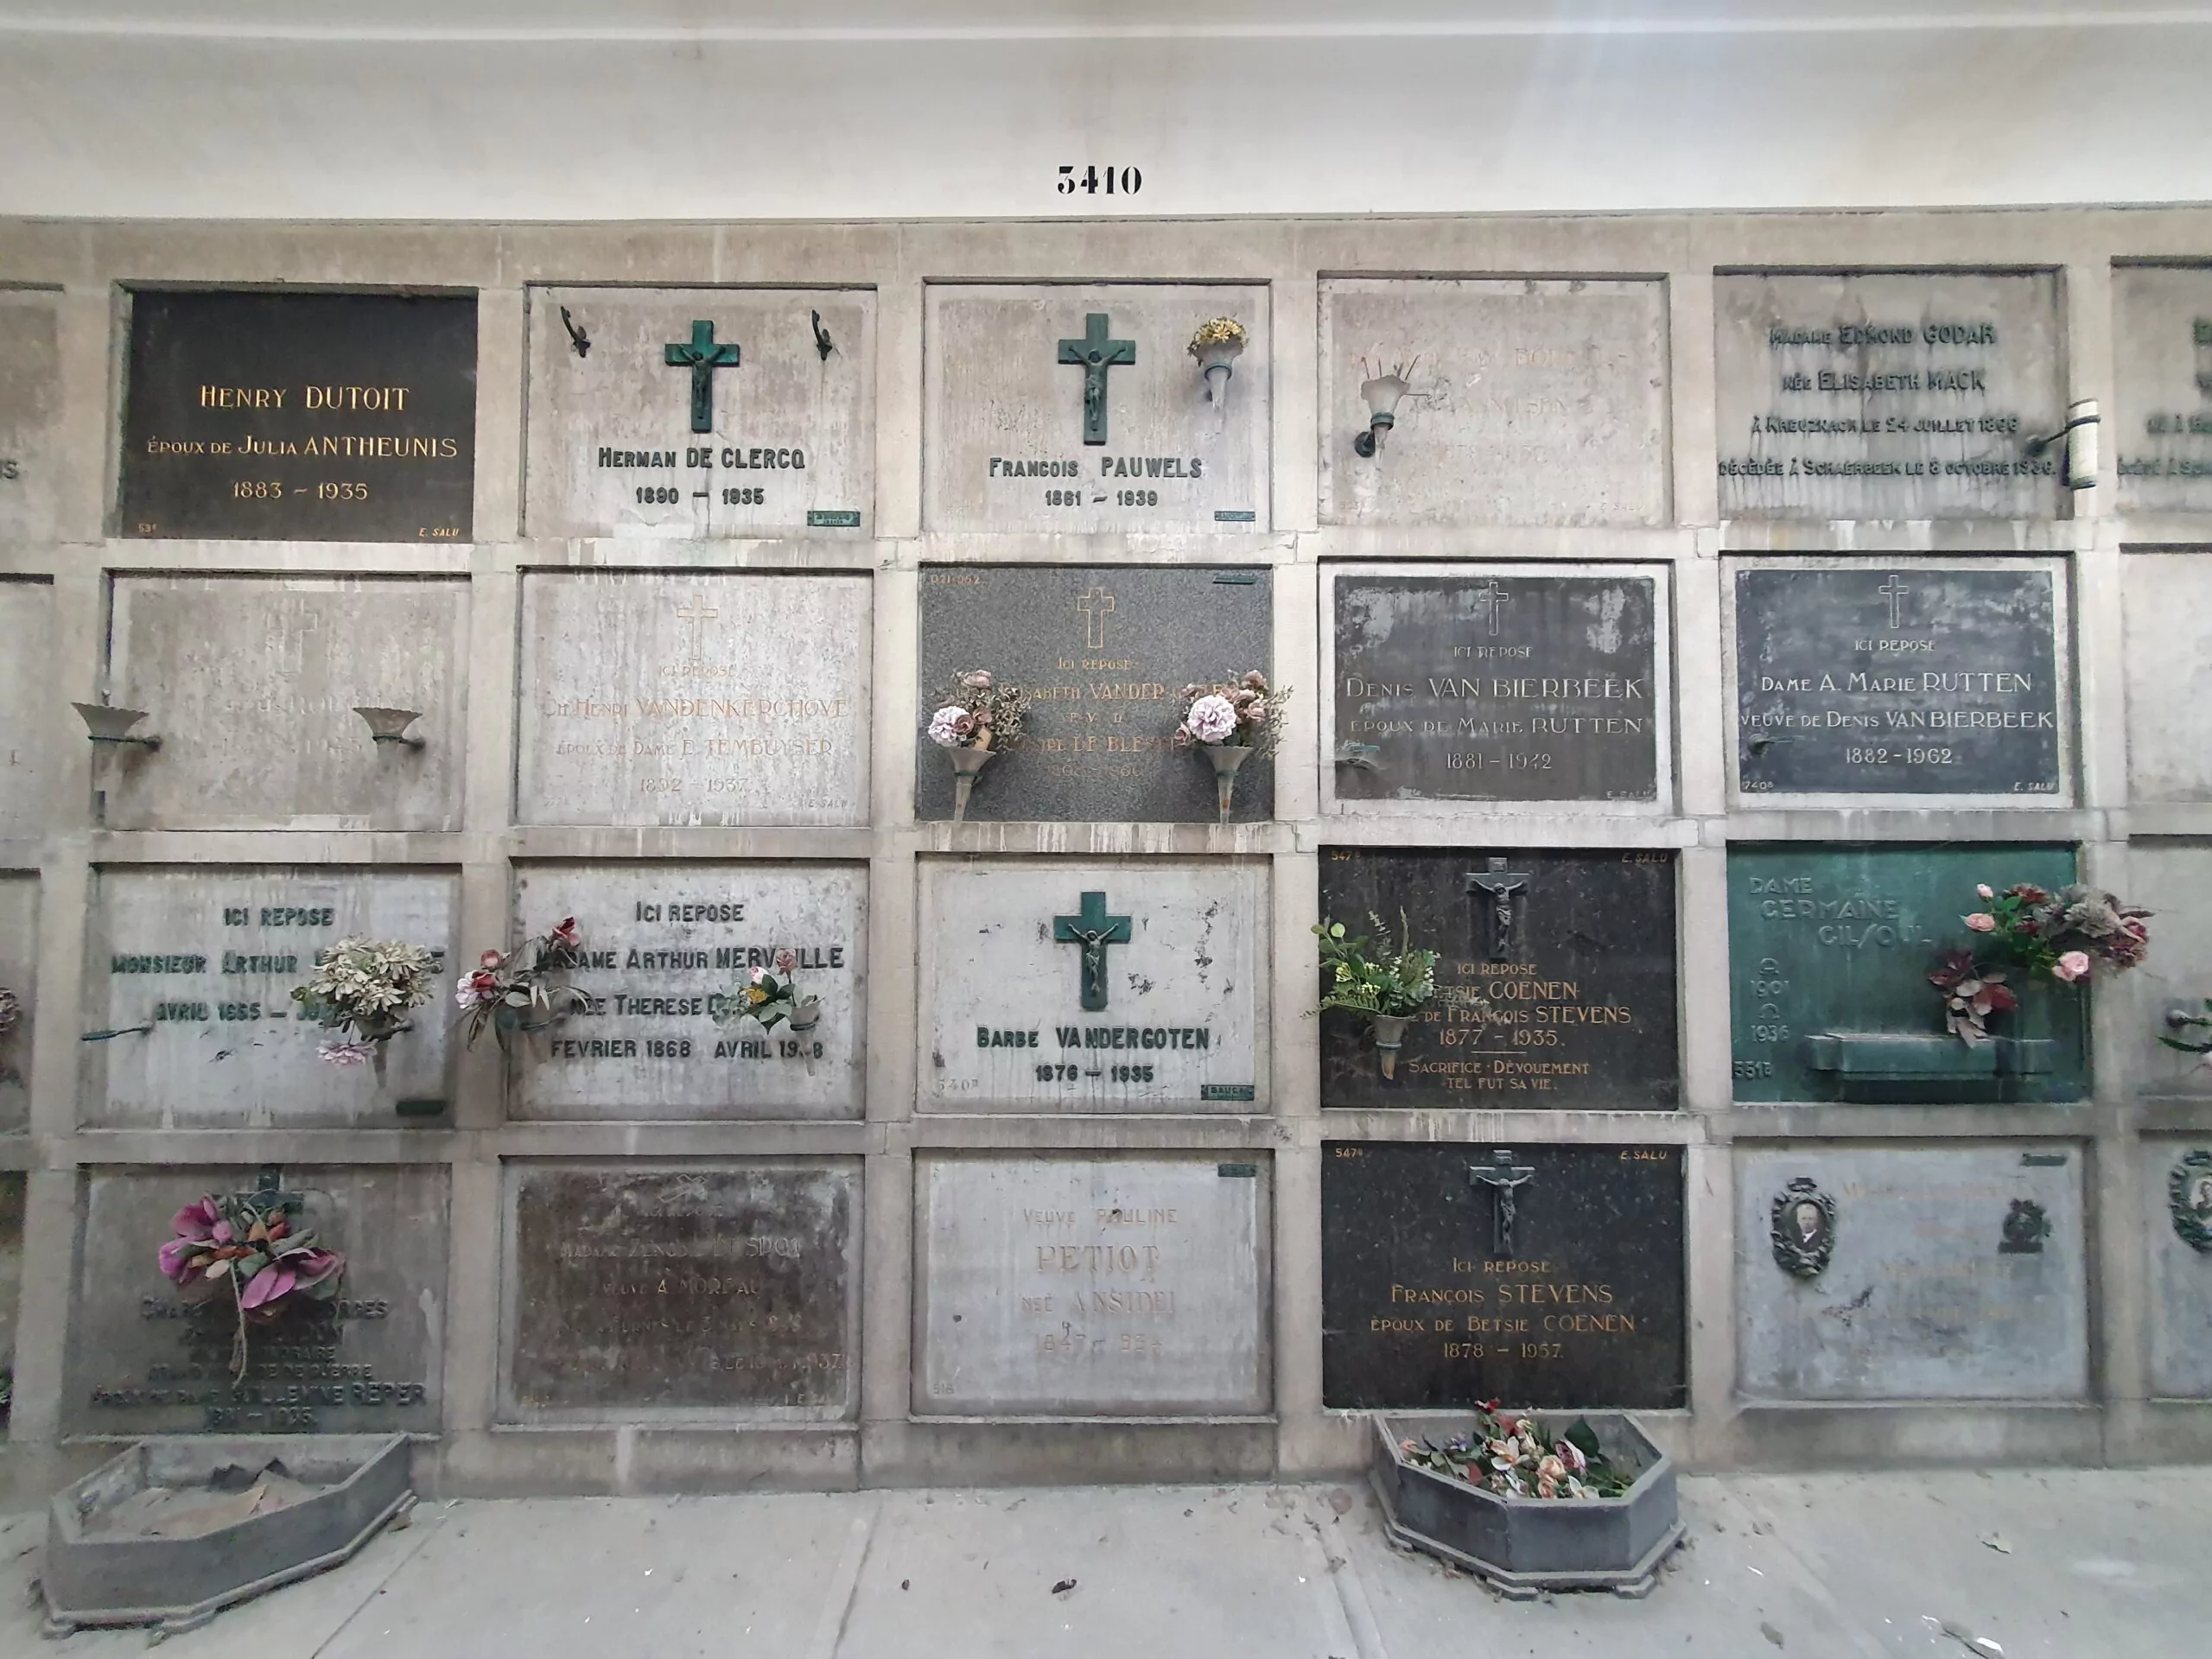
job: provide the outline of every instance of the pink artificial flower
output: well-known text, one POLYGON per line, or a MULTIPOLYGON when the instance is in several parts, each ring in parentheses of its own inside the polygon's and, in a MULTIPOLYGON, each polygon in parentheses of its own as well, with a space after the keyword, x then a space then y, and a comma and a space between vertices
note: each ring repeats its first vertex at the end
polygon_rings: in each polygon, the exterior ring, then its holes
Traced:
POLYGON ((219 1218, 219 1213, 212 1198, 204 1198, 180 1209, 172 1219, 173 1230, 180 1238, 194 1241, 206 1241, 211 1237, 213 1226, 219 1218))
POLYGON ((758 985, 766 977, 766 970, 760 967, 756 967, 751 969, 748 976, 750 982, 758 985))
POLYGON ((1977 895, 1985 900, 1990 900, 1994 899, 1995 895, 1993 889, 1988 885, 1985 883, 1977 885, 1977 895))
POLYGON ((179 1236, 168 1242, 159 1249, 159 1263, 161 1270, 172 1282, 182 1283, 190 1271, 188 1258, 195 1253, 203 1241, 179 1236))
MULTIPOLYGON (((324 1063, 338 1067, 350 1067, 365 1064, 374 1054, 374 1046, 368 1042, 331 1041, 324 1043, 318 1050, 318 1056, 324 1063)), ((222 1224, 218 1224, 219 1236, 223 1230, 222 1224)))
POLYGON ((575 947, 580 943, 580 933, 575 917, 571 916, 563 919, 550 933, 554 943, 562 946, 575 947))
POLYGON ((261 1269, 239 1294, 238 1300, 241 1309, 251 1309, 272 1301, 289 1293, 296 1283, 296 1275, 292 1271, 272 1262, 261 1269))
POLYGON ((798 965, 795 953, 789 950, 778 950, 773 959, 777 971, 787 975, 791 974, 798 965))
POLYGON ((285 1266, 296 1274, 296 1288, 305 1290, 342 1271, 345 1265, 344 1258, 336 1252, 316 1248, 299 1252, 286 1259, 285 1266))
POLYGON ((480 955, 480 969, 493 969, 499 966, 503 960, 503 953, 497 950, 486 950, 480 955))
POLYGON ((1268 714, 1268 707, 1264 701, 1256 700, 1243 709, 1243 717, 1249 724, 1262 725, 1266 722, 1268 714))
POLYGON ((1998 924, 1993 915, 1986 912, 1977 912, 1963 917, 1964 924, 1969 930, 1983 933, 1994 931, 1998 924))
POLYGON ((2055 976, 2063 982, 2071 982, 2085 977, 2091 969, 2091 959, 2084 951, 2074 950, 2063 953, 2051 969, 2055 976))

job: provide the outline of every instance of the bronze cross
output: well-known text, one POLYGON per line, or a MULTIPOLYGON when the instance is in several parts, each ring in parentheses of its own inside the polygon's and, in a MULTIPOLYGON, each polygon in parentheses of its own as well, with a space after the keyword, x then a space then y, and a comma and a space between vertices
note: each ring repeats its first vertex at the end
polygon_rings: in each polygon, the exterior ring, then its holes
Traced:
POLYGON ((739 366, 741 356, 740 346, 732 343, 716 343, 714 339, 715 325, 711 320, 694 320, 690 341, 664 345, 664 365, 687 368, 690 371, 691 429, 696 433, 708 433, 713 429, 712 376, 717 368, 739 366))
POLYGON ((1082 893, 1078 914, 1054 918, 1054 941, 1081 945, 1080 1007, 1087 1011, 1104 1010, 1108 1006, 1107 946, 1130 942, 1130 917, 1108 915, 1104 893, 1096 891, 1082 893))
POLYGON ((1085 334, 1082 338, 1059 340, 1058 361, 1063 365, 1079 365, 1084 369, 1083 442, 1088 446, 1103 445, 1109 440, 1106 401, 1108 371, 1113 365, 1134 365, 1136 359, 1134 340, 1109 339, 1109 313, 1094 313, 1086 315, 1085 334))
POLYGON ((1484 873, 1469 873, 1465 878, 1467 893, 1481 891, 1491 898, 1492 918, 1489 961, 1498 962, 1510 960, 1514 942, 1516 915, 1515 895, 1525 892, 1531 879, 1529 874, 1509 871, 1509 860, 1503 856, 1490 856, 1484 873))
POLYGON ((1489 1165, 1469 1166, 1470 1185, 1488 1185, 1496 1191, 1493 1217, 1494 1255, 1510 1259, 1514 1254, 1514 1231, 1516 1215, 1516 1190, 1534 1178, 1535 1167, 1515 1165, 1510 1148, 1493 1149, 1489 1165))

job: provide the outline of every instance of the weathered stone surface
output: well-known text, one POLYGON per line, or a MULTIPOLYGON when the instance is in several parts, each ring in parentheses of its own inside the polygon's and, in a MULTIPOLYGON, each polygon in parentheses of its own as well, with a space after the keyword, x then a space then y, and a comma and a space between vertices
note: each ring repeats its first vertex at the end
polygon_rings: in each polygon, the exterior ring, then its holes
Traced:
POLYGON ((925 862, 921 874, 921 1108, 936 1111, 1052 1113, 1264 1112, 1268 1109, 1268 880, 1264 862, 1146 859, 1077 863, 1039 861, 925 862))
POLYGON ((2212 845, 2202 841, 2142 839, 2129 846, 2128 896, 2148 895, 2158 913, 2151 923, 2155 945, 2140 965, 2097 994, 2122 1002, 2126 1013, 2125 1058, 2129 1075, 2144 1092, 2162 1095, 2212 1095, 2212 1072, 2200 1068, 2196 1058, 2164 1047, 2157 1039, 2164 1034, 2202 1041, 2212 1027, 2169 1028, 2164 1017, 2171 1009, 2197 1018, 2212 1014, 2206 1000, 2212 997, 2212 845))
POLYGON ((2123 512, 2198 512, 2212 510, 2212 267, 2120 266, 2113 271, 2115 408, 2105 431, 2106 481, 2116 483, 2116 504, 2123 512))
POLYGON ((2080 993, 2047 982, 2026 987, 2020 1011, 1993 1016, 1988 1029, 2002 1040, 1974 1050, 1944 1031, 1942 998, 1927 979, 1948 951, 1968 950, 1975 939, 1961 918, 1979 906, 1978 884, 2001 889, 2024 880, 2054 889, 2077 879, 2072 848, 2026 844, 1926 845, 1792 842, 1732 847, 1728 876, 1734 1096, 1745 1101, 1846 1101, 1879 1103, 2080 1100, 2088 1090, 2084 1015, 2080 993))
POLYGON ((161 738, 158 753, 124 746, 96 758, 93 787, 105 792, 105 825, 118 829, 289 828, 452 830, 460 828, 469 596, 465 581, 346 577, 162 576, 116 578, 109 682, 114 704, 148 711, 138 730, 161 738), (359 706, 422 710, 409 734, 425 740, 423 748, 373 742, 359 706))
MULTIPOLYGON (((918 708, 925 728, 916 737, 916 812, 923 820, 951 817, 954 776, 946 753, 927 740, 925 722, 958 673, 981 668, 1027 691, 1033 699, 1022 742, 989 763, 976 780, 967 817, 972 820, 1215 822, 1219 815, 1214 772, 1203 754, 1176 752, 1171 741, 1187 709, 1180 696, 1185 683, 1211 684, 1255 669, 1272 672, 1269 574, 1258 569, 945 566, 923 571, 918 708)), ((1273 814, 1273 760, 1262 755, 1245 763, 1236 777, 1232 822, 1263 822, 1273 814)))
POLYGON ((2122 558, 2128 764, 2130 798, 2144 802, 2212 801, 2212 749, 2204 743, 2200 712, 2212 703, 2212 555, 2202 552, 2130 553, 2122 558))
POLYGON ((249 1329, 248 1366, 242 1382, 232 1380, 236 1309, 219 1298, 188 1303, 160 1271, 157 1256, 178 1208, 207 1194, 254 1191, 263 1171, 249 1166, 190 1169, 95 1170, 86 1178, 62 1421, 67 1433, 121 1435, 188 1433, 435 1433, 439 1429, 447 1276, 448 1179, 443 1168, 282 1167, 281 1187, 305 1196, 304 1222, 348 1262, 339 1299, 249 1329))
MULTIPOLYGON (((26 1189, 26 1177, 20 1172, 0 1173, 0 1357, 7 1357, 10 1367, 16 1350, 16 1334, 22 1285, 26 1189)), ((0 1422, 4 1422, 5 1414, 0 1412, 0 1422)))
POLYGON ((2158 1139, 2145 1141, 2140 1148, 2140 1184, 2150 1262, 2151 1394, 2158 1397, 2201 1399, 2212 1395, 2212 1141, 2158 1139))
POLYGON ((1668 515, 1668 317, 1665 284, 1659 280, 1375 278, 1325 279, 1320 285, 1324 426, 1320 437, 1320 519, 1325 524, 1662 524, 1668 515), (1378 455, 1362 460, 1351 445, 1371 418, 1362 382, 1410 363, 1409 385, 1378 455))
POLYGON ((2054 801, 2066 794, 2070 749, 2063 563, 1981 560, 1972 565, 1855 560, 1792 560, 1738 563, 1730 590, 1736 664, 1738 779, 1745 794, 2000 796, 2054 801))
POLYGON ((1656 802, 1669 772, 1669 654, 1657 647, 1665 606, 1660 574, 1634 568, 1565 567, 1529 575, 1526 566, 1344 567, 1325 573, 1333 619, 1326 724, 1334 735, 1336 796, 1342 804, 1446 800, 1656 802))
POLYGON ((855 863, 658 863, 647 865, 581 862, 527 866, 516 875, 517 937, 537 936, 571 915, 582 931, 584 963, 569 979, 594 1001, 550 1032, 517 1040, 517 1080, 510 1110, 521 1118, 650 1120, 858 1118, 862 1113, 866 963, 867 868, 855 863), (713 1016, 749 985, 749 973, 786 949, 795 954, 800 995, 820 999, 819 1024, 811 1033, 795 1034, 787 1022, 765 1033, 755 1020, 721 1025, 713 1016))
POLYGON ((1364 1017, 1335 1010, 1322 1015, 1322 1103, 1325 1107, 1673 1109, 1679 1101, 1674 855, 1660 851, 1562 851, 1526 849, 1402 850, 1332 848, 1320 863, 1321 915, 1381 943, 1372 916, 1379 915, 1394 949, 1407 927, 1416 947, 1437 950, 1437 999, 1405 1033, 1394 1079, 1384 1079, 1364 1017))
POLYGON ((2059 432, 2064 419, 2064 361, 2054 272, 1737 273, 1715 277, 1719 510, 1726 518, 1899 519, 2054 517, 2060 495, 2058 448, 2031 452, 2031 441, 2059 432))
POLYGON ((637 536, 697 538, 788 536, 835 530, 863 536, 874 521, 874 294, 865 289, 538 288, 531 291, 526 533, 540 537, 637 536), (702 430, 693 402, 700 379, 709 380, 702 430), (714 357, 721 366, 694 367, 694 357, 714 357))
POLYGON ((62 388, 60 363, 60 292, 51 289, 0 289, 0 542, 29 542, 51 537, 57 531, 62 388))
POLYGON ((321 1064, 316 1050, 330 1034, 306 1018, 289 994, 311 978, 317 952, 349 936, 398 939, 451 955, 459 886, 452 873, 310 868, 124 868, 95 870, 85 980, 88 1028, 117 1033, 84 1043, 79 1058, 82 1106, 86 1123, 107 1128, 241 1128, 392 1124, 398 1102, 446 1100, 450 976, 441 976, 436 996, 411 1014, 411 1027, 385 1044, 384 1069, 321 1064))
POLYGON ((1737 1153, 1737 1288, 1740 1391, 1754 1399, 1808 1401, 2073 1399, 2087 1393, 2088 1369, 2081 1154, 2063 1143, 1900 1148, 1815 1147, 1737 1153), (1777 1264, 1772 1243, 1772 1205, 1791 1180, 1808 1179, 1835 1203, 1832 1255, 1816 1276, 1801 1279, 1777 1264))
POLYGON ((523 823, 585 824, 865 823, 868 817, 868 742, 871 705, 871 588, 868 576, 539 571, 524 575, 517 816, 523 823))
POLYGON ((1140 1416, 1264 1412, 1269 1405, 1270 1166, 1265 1159, 1234 1154, 923 1156, 916 1165, 915 1412, 926 1414, 1140 1416))
MULTIPOLYGON (((0 581, 0 839, 35 836, 44 830, 50 804, 43 779, 48 697, 51 694, 52 587, 50 582, 0 581)), ((0 304, 0 320, 8 315, 0 304)))
POLYGON ((13 993, 19 1005, 13 1025, 0 1033, 0 1135, 28 1127, 33 1020, 35 1017, 38 898, 38 878, 28 874, 0 874, 0 988, 13 993))
POLYGON ((1103 531, 1266 530, 1269 524, 1270 355, 1268 292, 1263 284, 983 285, 938 283, 925 289, 925 524, 933 530, 1103 531), (1249 334, 1224 398, 1213 400, 1188 346, 1199 325, 1219 316, 1240 321, 1249 334), (1103 369, 1104 442, 1085 442, 1087 367, 1062 359, 1063 340, 1087 352, 1090 316, 1103 316, 1102 341, 1128 342, 1129 352, 1101 347, 1120 361, 1103 369))
POLYGON ((137 537, 408 542, 470 540, 473 519, 478 321, 475 296, 260 291, 133 291, 118 512, 121 531, 137 537))
POLYGON ((516 1164, 508 1165, 508 1406, 517 1414, 735 1412, 752 1418, 823 1420, 850 1416, 857 1406, 860 1160, 767 1160, 655 1166, 516 1164))
POLYGON ((1322 1166, 1323 1397, 1328 1408, 1459 1408, 1497 1398, 1516 1407, 1676 1408, 1686 1403, 1684 1189, 1678 1147, 1541 1147, 1334 1141, 1325 1143, 1322 1166))

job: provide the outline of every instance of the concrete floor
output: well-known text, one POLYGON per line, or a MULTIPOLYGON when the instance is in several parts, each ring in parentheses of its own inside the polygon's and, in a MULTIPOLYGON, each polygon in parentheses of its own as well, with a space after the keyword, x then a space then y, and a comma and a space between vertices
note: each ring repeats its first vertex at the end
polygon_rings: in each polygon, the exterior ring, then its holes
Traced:
MULTIPOLYGON (((459 1656, 772 1656, 774 1659, 1033 1659, 1059 1654, 1135 1659, 1488 1659, 1694 1654, 1701 1659, 1862 1659, 1896 1655, 2070 1659, 2201 1652, 2212 1624, 2212 1472, 2185 1470, 1684 1478, 1681 1494, 1690 1540, 1648 1601, 1580 1594, 1516 1605, 1384 1541, 1371 1498, 1354 1485, 1038 1489, 650 1499, 480 1501, 423 1505, 408 1529, 378 1537, 349 1566, 267 1596, 164 1643, 164 1659, 250 1653, 298 1659, 459 1656)), ((34 1588, 43 1519, 0 1517, 0 1656, 35 1655, 41 1614, 34 1588)), ((48 1650, 86 1659, 145 1648, 137 1631, 82 1633, 48 1650)))

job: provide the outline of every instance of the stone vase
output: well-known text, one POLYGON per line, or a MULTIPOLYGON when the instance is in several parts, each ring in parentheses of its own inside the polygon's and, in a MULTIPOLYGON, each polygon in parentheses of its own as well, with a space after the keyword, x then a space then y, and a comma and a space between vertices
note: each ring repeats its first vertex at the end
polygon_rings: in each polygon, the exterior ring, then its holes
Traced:
POLYGON ((1234 361, 1244 348, 1244 341, 1231 340, 1208 344, 1199 348, 1198 359, 1205 384, 1208 400, 1218 404, 1225 404, 1229 383, 1233 376, 1234 361))
POLYGON ((1406 1029, 1413 1017, 1376 1014, 1372 1019, 1373 1037, 1378 1055, 1382 1074, 1385 1080, 1394 1080, 1396 1064, 1406 1029))
POLYGON ((982 747, 963 747, 948 751, 956 776, 953 821, 957 823, 964 821, 976 776, 995 756, 995 752, 982 747))
POLYGON ((1235 779, 1239 769, 1254 751, 1248 746, 1208 744, 1203 747, 1214 768, 1217 784, 1218 821, 1224 824, 1229 823, 1232 805, 1235 779))

